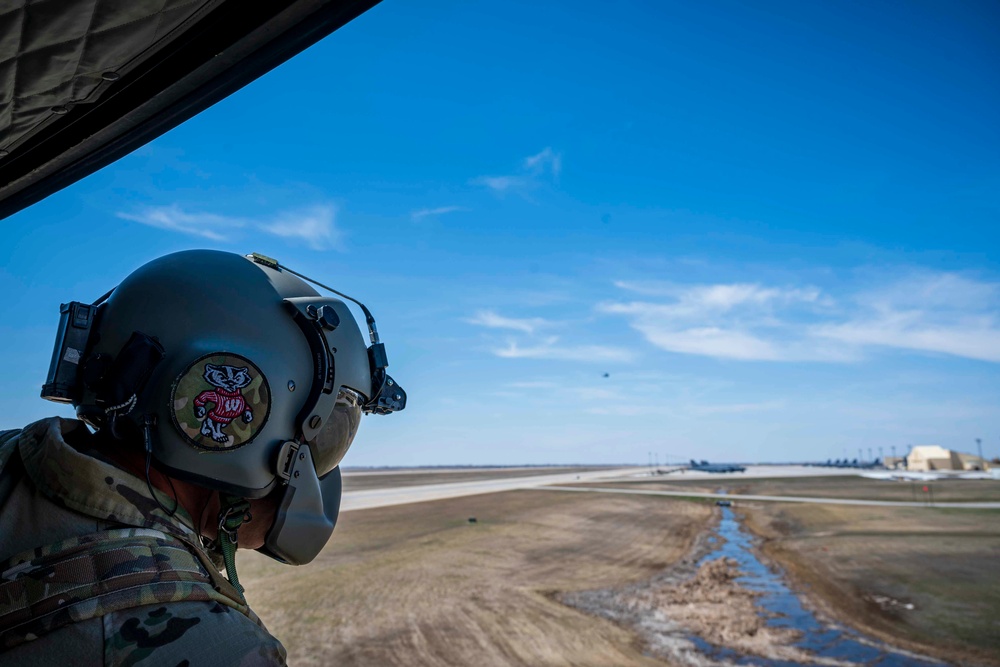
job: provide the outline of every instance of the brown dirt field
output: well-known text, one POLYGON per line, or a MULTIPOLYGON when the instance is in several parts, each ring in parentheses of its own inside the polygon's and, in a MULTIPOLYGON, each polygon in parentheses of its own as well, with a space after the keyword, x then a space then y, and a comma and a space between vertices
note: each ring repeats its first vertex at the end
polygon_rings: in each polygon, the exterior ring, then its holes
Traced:
POLYGON ((544 491, 511 492, 344 513, 331 543, 313 564, 299 568, 285 567, 255 553, 239 553, 240 578, 248 590, 248 600, 274 634, 287 646, 291 665, 498 665, 651 666, 667 664, 645 655, 637 635, 613 623, 565 606, 554 599, 559 592, 614 586, 651 577, 684 556, 712 517, 711 505, 660 498, 553 493, 544 491))
POLYGON ((763 554, 782 566, 798 589, 826 615, 894 644, 960 664, 1000 665, 1000 512, 938 509, 828 506, 763 503, 741 503, 739 510, 751 530, 763 539, 763 554))
POLYGON ((583 472, 606 469, 601 467, 546 467, 544 468, 515 468, 511 469, 497 468, 448 472, 401 472, 389 474, 365 471, 344 471, 343 476, 343 487, 345 492, 379 488, 395 488, 399 487, 473 481, 493 479, 500 479, 583 472))
POLYGON ((869 479, 856 476, 835 476, 741 479, 719 474, 718 478, 693 480, 652 478, 625 481, 588 483, 597 486, 639 489, 700 492, 711 493, 723 490, 731 494, 798 496, 924 502, 932 496, 935 503, 944 502, 977 502, 1000 501, 1000 480, 940 480, 924 482, 901 482, 869 479), (930 492, 923 492, 923 486, 929 487, 930 492))

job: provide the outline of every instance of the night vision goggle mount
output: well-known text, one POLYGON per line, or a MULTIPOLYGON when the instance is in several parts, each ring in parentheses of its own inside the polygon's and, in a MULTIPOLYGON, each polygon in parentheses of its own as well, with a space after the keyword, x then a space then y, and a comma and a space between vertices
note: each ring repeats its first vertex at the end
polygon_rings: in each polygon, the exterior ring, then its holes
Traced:
MULTIPOLYGON (((406 392, 385 372, 388 362, 384 344, 380 340, 374 318, 368 308, 358 300, 280 264, 277 260, 257 253, 252 253, 248 259, 274 270, 286 272, 349 301, 357 305, 362 311, 365 317, 371 345, 367 349, 372 383, 372 393, 363 407, 364 413, 375 414, 387 414, 403 410, 406 404, 406 392)), ((302 317, 306 321, 315 323, 320 330, 334 330, 340 323, 339 317, 331 307, 322 305, 318 306, 307 298, 286 300, 302 317)), ((324 338, 321 342, 329 365, 325 371, 327 379, 332 381, 333 373, 332 364, 333 354, 324 338)), ((324 387, 323 392, 328 394, 335 391, 336 387, 324 387)), ((309 430, 307 424, 303 431, 309 430)), ((306 440, 310 439, 308 432, 306 440)))

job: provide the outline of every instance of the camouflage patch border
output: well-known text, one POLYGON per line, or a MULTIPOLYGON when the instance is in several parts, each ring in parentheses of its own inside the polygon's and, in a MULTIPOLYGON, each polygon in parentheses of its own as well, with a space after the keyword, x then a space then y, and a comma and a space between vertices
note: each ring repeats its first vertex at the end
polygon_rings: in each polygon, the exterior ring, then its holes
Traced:
MULTIPOLYGON (((264 428, 270 415, 272 394, 266 377, 256 364, 246 357, 233 352, 217 351, 203 355, 186 366, 173 382, 167 407, 174 426, 187 443, 202 451, 223 452, 233 451, 251 443, 264 428), (237 362, 246 367, 251 374, 251 380, 245 391, 252 391, 260 399, 244 405, 252 415, 252 422, 243 423, 238 415, 222 426, 210 419, 215 407, 203 417, 199 418, 193 413, 195 396, 178 395, 178 391, 191 393, 187 387, 196 377, 201 379, 200 385, 203 390, 212 391, 213 387, 203 377, 205 365, 210 363, 223 366, 232 365, 226 362, 237 362), (238 433, 239 438, 229 433, 226 441, 217 441, 211 437, 211 431, 221 435, 223 429, 232 424, 238 430, 241 426, 247 430, 246 434, 238 433), (265 409, 262 418, 254 413, 253 407, 260 407, 261 403, 265 409), (178 407, 180 401, 186 402, 184 406, 178 407), (206 422, 212 422, 210 427, 206 428, 206 422), (191 413, 182 417, 180 412, 191 413)), ((243 392, 242 387, 239 392, 241 399, 243 392)))

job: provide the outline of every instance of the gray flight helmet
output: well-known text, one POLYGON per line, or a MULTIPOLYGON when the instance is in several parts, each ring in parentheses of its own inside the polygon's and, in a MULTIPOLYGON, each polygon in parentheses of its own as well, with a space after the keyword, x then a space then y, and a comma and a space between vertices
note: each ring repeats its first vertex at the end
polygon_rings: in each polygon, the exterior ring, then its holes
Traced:
POLYGON ((353 440, 363 412, 384 414, 405 408, 406 395, 385 372, 387 362, 369 311, 358 302, 367 317, 372 345, 370 349, 344 300, 320 295, 293 271, 260 254, 247 257, 219 251, 195 250, 166 255, 139 268, 111 292, 105 303, 64 305, 63 319, 43 397, 76 404, 78 416, 94 426, 133 440, 141 438, 156 465, 173 476, 233 496, 256 499, 275 492, 279 510, 261 551, 285 563, 308 563, 326 543, 336 522, 341 493, 340 461, 353 440), (87 334, 73 338, 84 323, 87 334))

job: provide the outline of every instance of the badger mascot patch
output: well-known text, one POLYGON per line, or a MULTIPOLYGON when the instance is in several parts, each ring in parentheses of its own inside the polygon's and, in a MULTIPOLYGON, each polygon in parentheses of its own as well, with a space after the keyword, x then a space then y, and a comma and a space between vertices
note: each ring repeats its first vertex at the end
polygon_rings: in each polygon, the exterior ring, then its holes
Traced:
POLYGON ((212 450, 225 450, 234 449, 251 442, 267 421, 270 405, 270 391, 265 377, 253 363, 240 355, 219 352, 202 357, 189 366, 175 381, 171 396, 171 411, 175 425, 190 443, 200 448, 212 450))

